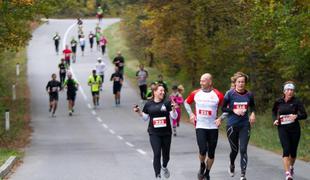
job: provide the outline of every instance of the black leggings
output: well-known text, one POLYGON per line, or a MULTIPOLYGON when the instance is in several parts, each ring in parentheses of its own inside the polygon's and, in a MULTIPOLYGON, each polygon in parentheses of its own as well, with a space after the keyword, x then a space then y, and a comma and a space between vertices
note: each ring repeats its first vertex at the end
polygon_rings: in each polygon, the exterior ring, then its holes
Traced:
POLYGON ((59 73, 59 74, 61 85, 63 85, 66 77, 66 73, 59 73))
POLYGON ((140 90, 140 93, 141 99, 146 100, 146 97, 147 85, 141 85, 139 86, 140 90))
POLYGON ((105 51, 105 47, 106 47, 104 44, 102 47, 101 45, 102 55, 104 55, 105 51))
POLYGON ((168 161, 169 163, 170 155, 171 136, 171 135, 160 136, 158 135, 150 134, 150 141, 154 155, 153 164, 154 169, 155 173, 155 176, 159 175, 161 170, 161 153, 163 157, 163 167, 167 167, 168 161))
POLYGON ((278 131, 279 137, 283 150, 283 157, 287 157, 291 156, 292 158, 296 158, 297 156, 297 150, 301 134, 299 124, 295 123, 297 124, 292 124, 280 126, 278 127, 278 131))
POLYGON ((247 166, 248 159, 247 154, 247 148, 250 137, 250 132, 251 128, 249 122, 247 125, 237 126, 227 126, 227 135, 231 149, 230 156, 230 162, 233 166, 237 156, 239 147, 240 147, 240 153, 241 157, 240 161, 241 171, 242 174, 245 174, 247 166), (240 141, 240 146, 239 144, 240 141))
POLYGON ((196 133, 197 143, 199 148, 199 152, 201 156, 205 156, 208 151, 208 156, 210 159, 214 159, 216 146, 217 146, 218 136, 218 129, 196 129, 196 133))

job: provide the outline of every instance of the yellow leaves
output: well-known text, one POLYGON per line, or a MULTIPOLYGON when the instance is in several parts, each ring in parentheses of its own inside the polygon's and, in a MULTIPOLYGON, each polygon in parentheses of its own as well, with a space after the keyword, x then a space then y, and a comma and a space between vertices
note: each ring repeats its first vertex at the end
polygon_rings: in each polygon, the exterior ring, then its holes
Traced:
POLYGON ((29 6, 34 4, 34 0, 11 0, 11 3, 17 5, 28 5, 26 6, 30 5, 29 6))

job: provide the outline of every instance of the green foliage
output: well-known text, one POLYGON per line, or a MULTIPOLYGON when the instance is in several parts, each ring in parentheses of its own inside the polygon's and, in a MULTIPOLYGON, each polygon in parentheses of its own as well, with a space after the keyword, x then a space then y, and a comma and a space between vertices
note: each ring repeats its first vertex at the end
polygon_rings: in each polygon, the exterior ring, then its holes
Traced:
POLYGON ((265 111, 273 102, 276 97, 281 95, 283 81, 294 80, 298 88, 297 93, 306 104, 310 102, 310 65, 309 61, 310 57, 310 18, 309 14, 310 6, 306 1, 298 0, 283 2, 271 0, 239 1, 200 0, 182 1, 168 1, 152 0, 137 3, 127 6, 122 23, 122 27, 135 54, 140 58, 159 68, 168 75, 174 75, 184 83, 189 82, 194 87, 198 86, 200 75, 208 71, 213 74, 216 87, 224 92, 230 87, 230 77, 237 71, 242 71, 250 75, 249 89, 255 93, 257 108, 260 112, 265 111))

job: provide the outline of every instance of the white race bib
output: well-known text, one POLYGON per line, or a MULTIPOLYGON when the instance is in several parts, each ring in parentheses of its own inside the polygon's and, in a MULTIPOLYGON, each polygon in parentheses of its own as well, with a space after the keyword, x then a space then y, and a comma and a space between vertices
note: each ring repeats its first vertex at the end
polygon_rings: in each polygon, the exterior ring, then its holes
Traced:
POLYGON ((286 124, 290 124, 294 122, 295 121, 291 121, 289 117, 291 115, 280 115, 279 119, 280 119, 281 124, 285 125, 286 124))
POLYGON ((167 127, 167 122, 166 117, 156 117, 158 118, 153 118, 153 124, 154 128, 160 128, 167 127))

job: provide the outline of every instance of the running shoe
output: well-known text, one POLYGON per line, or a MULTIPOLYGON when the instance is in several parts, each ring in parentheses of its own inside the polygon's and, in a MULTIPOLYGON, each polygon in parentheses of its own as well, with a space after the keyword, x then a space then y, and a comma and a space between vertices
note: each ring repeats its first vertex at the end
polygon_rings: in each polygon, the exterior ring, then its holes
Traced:
POLYGON ((245 176, 241 176, 240 179, 241 180, 246 180, 246 177, 245 176))
POLYGON ((293 180, 293 179, 292 175, 288 172, 286 174, 286 178, 284 179, 289 180, 293 180))
POLYGON ((160 180, 161 179, 161 175, 159 174, 157 175, 156 176, 156 180, 159 179, 160 180))
POLYGON ((235 173, 235 166, 230 164, 229 162, 229 165, 228 172, 231 177, 234 177, 235 173))
POLYGON ((205 174, 204 177, 204 179, 202 180, 210 180, 210 175, 209 174, 205 174))
POLYGON ((169 172, 168 168, 163 167, 162 169, 163 171, 164 176, 167 180, 170 176, 170 170, 169 172))
POLYGON ((69 116, 72 116, 72 112, 70 110, 69 112, 69 116))

